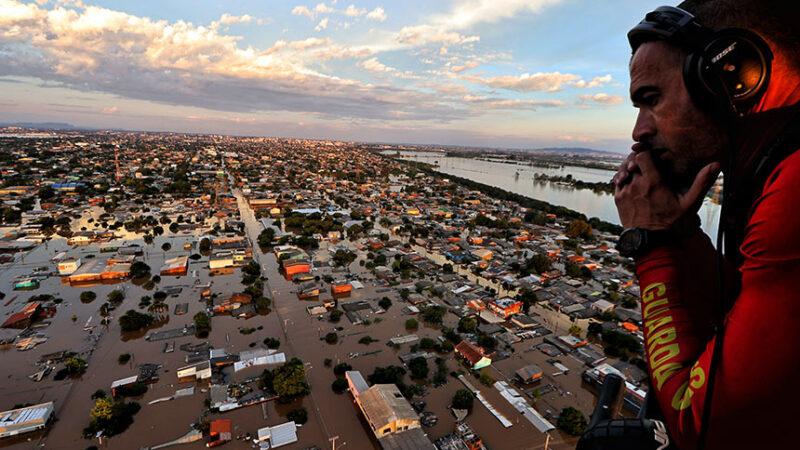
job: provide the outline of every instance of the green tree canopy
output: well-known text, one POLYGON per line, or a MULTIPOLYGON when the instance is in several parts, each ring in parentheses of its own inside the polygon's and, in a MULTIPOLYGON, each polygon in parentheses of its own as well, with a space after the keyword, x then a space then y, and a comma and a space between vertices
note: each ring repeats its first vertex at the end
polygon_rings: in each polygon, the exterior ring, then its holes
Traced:
POLYGON ((311 392, 311 388, 306 379, 306 373, 303 361, 297 358, 293 358, 282 366, 277 368, 273 372, 273 379, 272 381, 275 392, 280 396, 282 401, 289 401, 307 395, 311 392))
POLYGON ((566 407, 561 412, 557 422, 557 426, 569 434, 575 436, 580 436, 585 432, 587 425, 587 420, 582 412, 572 407, 566 407))
POLYGON ((474 395, 473 392, 467 389, 459 389, 455 394, 452 401, 452 407, 456 409, 465 409, 470 410, 472 407, 474 399, 474 395))

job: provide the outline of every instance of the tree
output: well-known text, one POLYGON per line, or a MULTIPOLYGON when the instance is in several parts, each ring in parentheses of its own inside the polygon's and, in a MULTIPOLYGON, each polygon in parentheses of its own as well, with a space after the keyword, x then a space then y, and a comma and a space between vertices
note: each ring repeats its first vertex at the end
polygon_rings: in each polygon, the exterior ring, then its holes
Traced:
POLYGON ((135 261, 130 268, 131 276, 134 278, 143 278, 149 275, 151 271, 151 269, 149 265, 141 261, 135 261))
POLYGON ((161 249, 165 252, 169 251, 171 248, 171 244, 168 242, 166 242, 162 244, 161 249))
POLYGON ((412 318, 405 321, 405 328, 408 330, 414 330, 418 329, 418 320, 412 318))
POLYGON ((583 328, 582 328, 577 325, 574 325, 570 327, 568 333, 574 336, 580 336, 583 332, 583 328))
POLYGON ((587 423, 586 419, 582 412, 572 407, 566 407, 561 412, 557 422, 557 426, 569 434, 575 436, 580 436, 586 431, 587 423))
POLYGON ((306 423, 308 419, 308 415, 306 409, 302 408, 298 408, 290 411, 287 415, 287 420, 293 421, 297 424, 302 424, 306 423))
POLYGON ((201 329, 207 329, 211 328, 211 320, 209 316, 204 312, 201 311, 194 315, 193 320, 196 328, 201 329))
POLYGON ((345 374, 345 372, 352 370, 352 366, 345 362, 344 362, 337 364, 333 369, 334 375, 341 376, 345 374))
POLYGON ((459 332, 466 333, 471 333, 475 331, 477 327, 477 322, 475 318, 469 317, 464 317, 459 320, 457 328, 459 332))
POLYGON ((125 354, 120 354, 118 358, 118 363, 120 364, 124 364, 131 360, 131 355, 128 353, 123 353, 125 354))
POLYGON ((523 310, 527 315, 529 312, 530 306, 537 302, 537 296, 535 292, 534 292, 528 288, 522 288, 517 295, 517 299, 522 302, 523 306, 523 310))
POLYGON ((419 344, 419 348, 423 350, 430 350, 436 347, 436 342, 435 340, 431 338, 426 337, 421 339, 419 344))
POLYGON ((333 382, 331 387, 334 392, 338 394, 340 394, 344 392, 348 389, 348 383, 346 379, 342 378, 338 378, 333 381, 333 382))
POLYGON ((108 295, 108 299, 109 303, 119 305, 117 304, 121 304, 125 297, 124 293, 120 290, 113 290, 115 291, 111 291, 108 295))
POLYGON ((574 238, 580 237, 584 239, 591 239, 592 235, 592 226, 584 220, 578 219, 574 219, 567 225, 566 229, 566 233, 569 237, 574 238))
POLYGON ((392 300, 387 297, 383 297, 378 303, 381 308, 385 310, 387 310, 391 307, 392 303, 391 301, 392 300))
POLYGON ((112 418, 114 404, 113 400, 105 396, 102 397, 98 398, 97 397, 95 405, 90 412, 90 417, 94 419, 108 420, 112 418))
POLYGON ((385 367, 376 367, 372 374, 368 375, 367 379, 372 384, 397 384, 398 386, 404 384, 403 382, 406 370, 401 367, 395 366, 387 366, 385 367))
POLYGON ((198 247, 201 252, 210 250, 211 246, 211 240, 207 238, 202 238, 199 243, 199 247, 198 247))
POLYGON ((422 317, 425 322, 437 324, 442 322, 443 317, 445 312, 445 308, 438 306, 432 306, 425 308, 422 312, 422 317))
POLYGON ((577 264, 569 262, 565 265, 565 272, 567 276, 574 278, 580 278, 582 275, 581 266, 577 264))
POLYGON ((39 189, 38 194, 39 198, 44 201, 48 200, 54 197, 55 196, 55 192, 53 188, 48 185, 44 185, 46 186, 43 186, 39 189))
POLYGON ((259 245, 263 247, 271 246, 273 240, 275 236, 275 230, 271 227, 263 230, 259 235, 257 239, 259 245))
POLYGON ((154 320, 152 316, 148 314, 144 314, 133 310, 128 310, 125 314, 118 319, 121 329, 125 331, 135 331, 147 327, 152 324, 153 320, 154 320))
POLYGON ((80 295, 80 299, 82 303, 90 303, 96 299, 97 295, 95 292, 91 291, 82 291, 80 295))
POLYGON ((340 267, 338 266, 346 267, 356 259, 357 255, 349 250, 345 250, 339 249, 334 254, 332 258, 335 266, 340 267))
POLYGON ((340 320, 343 313, 341 310, 335 309, 330 313, 330 321, 335 323, 340 321, 338 320, 340 320))
POLYGON ((428 374, 429 370, 426 358, 422 357, 416 357, 409 361, 408 366, 411 372, 411 377, 417 379, 426 378, 428 374))
POLYGON ((598 335, 602 332, 602 326, 600 323, 594 322, 590 322, 592 323, 589 323, 587 331, 589 334, 598 335))
POLYGON ((544 254, 536 254, 526 261, 526 271, 529 273, 541 274, 551 269, 552 265, 552 260, 544 254))
POLYGON ((452 401, 452 407, 456 409, 462 409, 471 410, 473 404, 474 398, 473 392, 467 389, 459 389, 455 394, 452 401))
POLYGON ((326 343, 330 344, 334 344, 338 342, 338 335, 334 332, 330 332, 326 334, 325 338, 324 338, 326 343))
POLYGON ((311 387, 306 381, 306 374, 303 362, 299 358, 294 358, 282 366, 277 368, 273 372, 273 378, 272 382, 275 393, 279 395, 282 402, 289 402, 297 398, 307 395, 311 392, 311 387))
POLYGON ((83 358, 77 357, 71 357, 66 360, 65 367, 70 375, 78 375, 86 372, 87 364, 83 358))
POLYGON ((477 340, 478 345, 483 348, 490 351, 496 348, 498 341, 491 336, 484 334, 479 334, 477 340))

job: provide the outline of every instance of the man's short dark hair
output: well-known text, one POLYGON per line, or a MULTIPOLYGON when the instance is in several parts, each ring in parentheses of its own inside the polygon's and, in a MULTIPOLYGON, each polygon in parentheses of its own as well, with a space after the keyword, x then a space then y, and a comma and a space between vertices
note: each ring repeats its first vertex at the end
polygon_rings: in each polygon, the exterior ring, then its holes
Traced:
POLYGON ((800 71, 800 7, 800 1, 796 0, 686 0, 677 6, 695 15, 698 22, 705 26, 716 30, 724 28, 733 27, 748 29, 759 34, 768 41, 775 51, 779 51, 785 55, 794 69, 800 71))

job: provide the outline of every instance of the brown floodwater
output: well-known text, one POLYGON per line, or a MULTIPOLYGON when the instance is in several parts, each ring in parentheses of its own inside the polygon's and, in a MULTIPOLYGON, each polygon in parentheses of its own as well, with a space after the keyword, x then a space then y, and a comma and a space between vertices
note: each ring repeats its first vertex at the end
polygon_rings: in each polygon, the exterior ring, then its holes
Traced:
MULTIPOLYGON (((333 365, 346 361, 366 377, 377 366, 402 365, 397 356, 410 351, 407 343, 398 350, 384 345, 391 337, 407 334, 399 288, 387 292, 358 262, 365 259, 365 251, 349 266, 350 273, 359 276, 365 288, 353 290, 342 302, 365 300, 375 304, 381 297, 389 297, 394 304, 386 313, 370 316, 371 325, 351 325, 345 316, 336 324, 307 315, 306 308, 314 301, 298 300, 296 291, 300 285, 282 278, 274 253, 261 253, 256 246, 254 254, 268 279, 265 288, 275 299, 270 313, 245 320, 226 316, 213 316, 211 333, 204 339, 188 336, 175 339, 175 352, 162 353, 166 341, 148 342, 144 338, 150 331, 179 328, 192 323, 192 317, 206 306, 199 296, 209 282, 214 293, 241 291, 241 270, 233 269, 210 276, 207 256, 190 262, 187 276, 165 277, 150 291, 142 283, 98 284, 90 286, 65 286, 57 276, 43 279, 38 290, 6 293, 19 297, 7 306, 0 306, 0 318, 17 311, 30 296, 47 293, 63 299, 50 327, 41 331, 51 339, 31 350, 22 353, 7 345, 0 349, 3 366, 0 387, 0 408, 7 409, 16 404, 55 401, 57 420, 46 431, 0 442, 3 448, 34 448, 73 449, 102 444, 82 438, 81 431, 89 422, 93 393, 99 389, 109 391, 112 381, 136 374, 139 363, 161 364, 160 377, 138 401, 143 406, 126 432, 102 442, 103 448, 135 449, 176 439, 190 430, 189 425, 200 420, 207 382, 177 383, 176 369, 187 364, 180 344, 207 342, 232 354, 261 346, 266 337, 278 338, 287 358, 298 357, 305 362, 312 395, 284 406, 274 401, 204 417, 208 420, 224 418, 233 420, 234 434, 257 433, 258 428, 284 423, 287 411, 302 406, 308 410, 310 421, 298 429, 298 442, 284 448, 330 447, 329 438, 338 435, 337 446, 358 449, 380 448, 349 393, 335 394, 330 387, 336 377, 323 360, 330 358, 333 365), (139 299, 167 287, 182 287, 180 295, 167 297, 165 317, 146 330, 122 333, 116 319, 129 309, 138 310, 139 299), (26 377, 40 369, 36 363, 42 355, 63 350, 75 351, 88 360, 88 370, 80 378, 55 381, 52 374, 37 384, 26 377), (113 320, 102 327, 98 309, 111 291, 121 288, 125 294, 125 302, 111 313, 113 320), (146 403, 192 385, 197 387, 194 395, 152 405, 146 403), (83 304, 78 297, 87 289, 96 292, 97 300, 83 304), (189 303, 189 312, 180 316, 171 314, 176 303, 189 303), (324 335, 340 327, 336 345, 325 344, 324 335), (348 354, 377 350, 374 354, 349 359, 348 354), (119 365, 117 357, 130 352, 132 360, 119 365), (241 327, 263 328, 247 335, 238 332, 241 327), (367 345, 357 342, 366 335, 378 341, 367 345), (91 333, 83 329, 90 316, 91 333)), ((580 384, 581 363, 566 356, 560 360, 574 372, 553 378, 554 369, 541 352, 531 350, 534 340, 514 344, 515 355, 483 370, 502 381, 523 365, 536 362, 546 373, 543 384, 552 384, 557 390, 543 397, 536 409, 557 412, 565 406, 576 406, 588 414, 594 405, 594 396, 580 384)), ((546 439, 493 389, 472 381, 492 404, 515 424, 507 429, 477 400, 467 421, 490 449, 542 449, 546 439)), ((36 266, 56 267, 49 259, 62 250, 72 257, 94 255, 102 259, 98 244, 73 248, 60 238, 39 246, 24 256, 26 261, 0 266, 0 286, 10 286, 15 276, 29 275, 36 266)), ((438 424, 424 430, 432 440, 451 433, 456 420, 446 408, 456 391, 464 386, 448 375, 448 382, 440 387, 427 386, 426 409, 438 415, 438 424)), ((156 238, 139 259, 149 263, 155 275, 165 259, 193 252, 183 250, 183 245, 198 239, 195 235, 170 234, 156 238), (165 252, 159 249, 164 242, 172 243, 172 250, 165 252)), ((259 375, 264 367, 247 369, 235 374, 231 367, 224 369, 229 381, 242 381, 259 375)), ((550 449, 574 448, 575 439, 553 430, 550 449)), ((249 236, 253 241, 261 226, 247 209, 244 218, 249 236)), ((314 271, 313 275, 341 278, 348 272, 330 267, 314 271)), ((439 334, 438 327, 422 324, 415 334, 435 339, 439 334)), ((451 353, 444 356, 449 371, 461 369, 451 353)), ((250 443, 236 440, 226 445, 231 448, 250 448, 250 443)), ((323 285, 318 303, 331 297, 329 285, 323 285)), ((454 327, 458 318, 447 312, 444 325, 454 327)), ((180 448, 203 448, 201 441, 180 448)), ((127 235, 124 241, 142 243, 140 239, 127 235)), ((429 361, 430 375, 437 369, 433 360, 429 361)), ((329 243, 323 243, 319 252, 327 252, 329 243)))

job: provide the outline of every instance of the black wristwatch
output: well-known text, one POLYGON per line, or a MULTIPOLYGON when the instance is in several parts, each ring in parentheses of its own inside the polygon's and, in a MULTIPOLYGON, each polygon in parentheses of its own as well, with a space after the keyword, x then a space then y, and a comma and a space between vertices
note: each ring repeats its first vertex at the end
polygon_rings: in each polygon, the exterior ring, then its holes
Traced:
POLYGON ((654 248, 665 245, 673 244, 677 242, 677 238, 672 232, 665 230, 651 230, 634 227, 623 231, 618 240, 616 248, 622 256, 635 258, 654 248))

